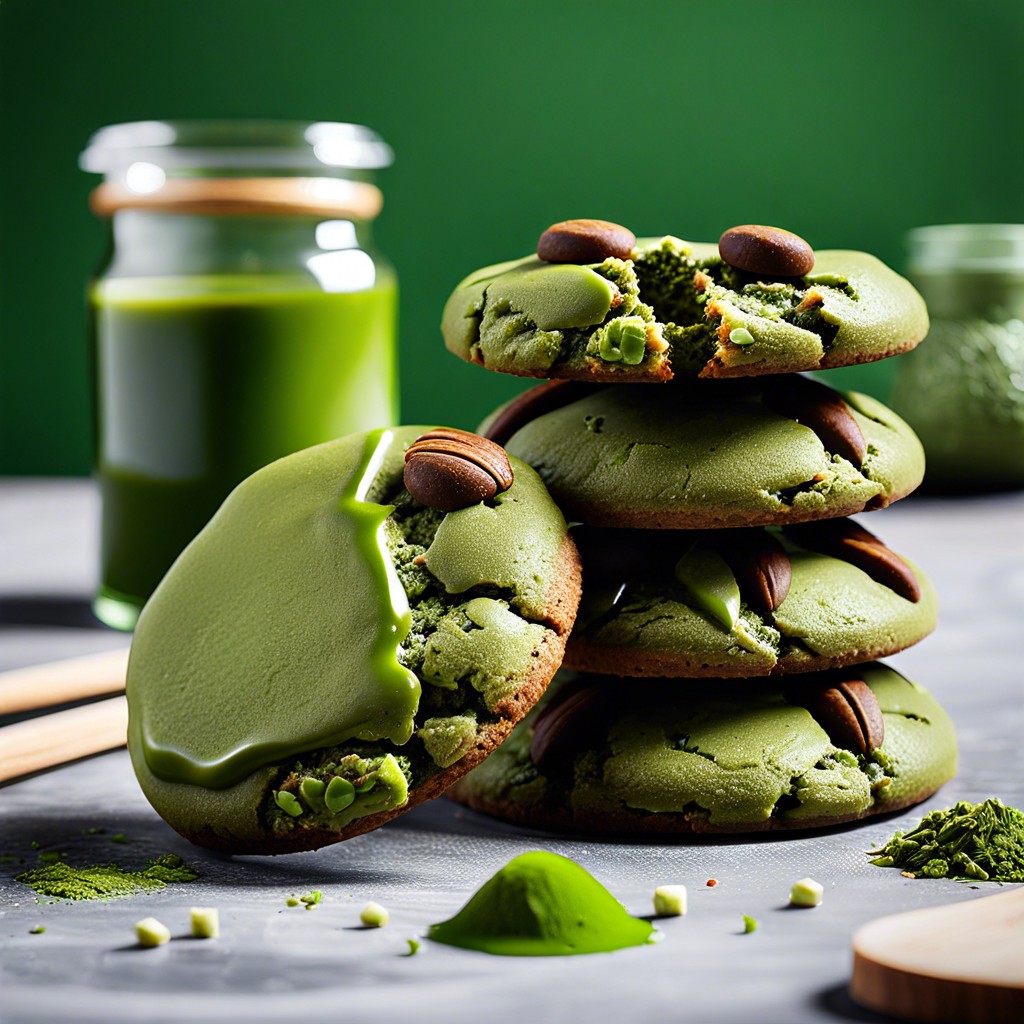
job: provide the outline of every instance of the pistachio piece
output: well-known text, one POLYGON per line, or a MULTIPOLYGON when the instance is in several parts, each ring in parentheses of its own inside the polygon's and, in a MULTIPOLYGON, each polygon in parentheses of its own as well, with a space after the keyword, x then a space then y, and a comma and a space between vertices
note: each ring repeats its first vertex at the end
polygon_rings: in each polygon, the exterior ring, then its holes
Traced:
POLYGON ((286 790, 279 790, 274 793, 274 800, 278 807, 287 814, 292 817, 297 817, 303 814, 304 810, 301 804, 294 794, 286 790))
POLYGON ((594 219, 574 219, 553 224, 539 237, 536 253, 540 259, 552 263, 568 263, 583 264, 600 263, 609 257, 629 259, 636 245, 636 237, 630 230, 616 223, 594 219))
POLYGON ((687 891, 685 885, 678 884, 657 886, 653 896, 653 905, 655 914, 659 916, 681 916, 687 914, 687 891))
POLYGON ((709 614, 728 630, 732 630, 739 619, 740 605, 740 591, 736 578, 725 559, 706 542, 698 540, 693 543, 689 549, 678 561, 675 567, 675 576, 695 605, 709 614))
POLYGON ((492 497, 511 486, 514 478, 510 462, 503 448, 492 441, 469 432, 450 428, 437 428, 420 436, 405 452, 404 483, 410 494, 422 504, 448 512, 463 508, 492 497))
POLYGON ((351 805, 355 801, 356 791, 354 785, 349 781, 339 776, 335 776, 327 784, 323 796, 324 802, 328 810, 332 813, 338 813, 351 805))
POLYGON ((378 903, 371 901, 364 906, 360 914, 360 920, 363 925, 367 927, 383 927, 387 925, 389 921, 389 913, 383 906, 378 903))
POLYGON ((819 382, 797 375, 789 375, 767 381, 762 397, 762 403, 767 407, 806 426, 814 432, 830 454, 839 455, 858 467, 862 466, 867 453, 867 445, 862 431, 847 404, 840 395, 819 382))
POLYGON ((192 936, 196 938, 216 938, 220 936, 219 913, 216 908, 198 907, 191 907, 190 912, 190 926, 192 936))
POLYGON ((323 781, 313 778, 303 778, 299 785, 299 792, 308 805, 315 806, 323 802, 324 793, 326 785, 323 781))
POLYGON ((724 232, 719 241, 719 252, 722 259, 733 266, 751 273, 774 277, 790 277, 803 276, 811 271, 815 261, 813 249, 804 239, 783 229, 761 225, 741 225, 724 232))
POLYGON ((602 329, 598 353, 601 359, 607 362, 621 362, 627 365, 637 365, 642 362, 646 351, 647 336, 644 321, 639 317, 623 317, 611 321, 602 329))
POLYGON ((763 616, 769 615, 783 603, 791 585, 792 573, 789 558, 781 544, 769 533, 761 529, 724 531, 720 543, 721 553, 734 574, 741 594, 751 608, 763 616))
POLYGON ((801 524, 785 528, 786 535, 803 547, 847 561, 861 569, 877 582, 888 587, 907 600, 917 603, 921 596, 920 584, 910 566, 886 546, 881 540, 859 525, 847 519, 835 519, 801 524))
POLYGON ((810 878, 805 878, 793 883, 790 892, 790 902, 791 906, 811 908, 818 906, 822 903, 824 890, 821 884, 810 878))
POLYGON ((171 934, 168 928, 154 917, 147 917, 135 923, 134 927, 138 943, 141 947, 154 947, 162 945, 170 941, 171 934))
POLYGON ((803 685, 798 682, 793 684, 788 695, 791 702, 806 708, 825 731, 835 746, 865 756, 882 747, 884 740, 884 719, 876 696, 863 680, 851 679, 826 686, 803 685))

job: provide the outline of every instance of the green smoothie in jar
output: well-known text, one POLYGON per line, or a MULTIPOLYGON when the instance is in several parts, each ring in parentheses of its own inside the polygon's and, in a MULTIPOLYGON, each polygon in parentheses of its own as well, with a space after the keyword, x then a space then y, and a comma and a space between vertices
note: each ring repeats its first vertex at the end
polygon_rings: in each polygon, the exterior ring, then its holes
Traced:
POLYGON ((108 624, 128 630, 166 570, 236 484, 269 461, 338 436, 394 423, 398 420, 395 356, 397 289, 394 272, 371 248, 368 225, 380 208, 380 192, 366 180, 366 166, 386 164, 389 151, 372 133, 354 126, 263 122, 224 124, 200 123, 120 125, 99 132, 82 162, 89 170, 105 170, 108 180, 93 193, 93 209, 111 220, 113 242, 111 260, 90 288, 95 394, 96 470, 102 499, 101 576, 94 610, 108 624), (362 167, 341 167, 321 163, 332 158, 362 167))

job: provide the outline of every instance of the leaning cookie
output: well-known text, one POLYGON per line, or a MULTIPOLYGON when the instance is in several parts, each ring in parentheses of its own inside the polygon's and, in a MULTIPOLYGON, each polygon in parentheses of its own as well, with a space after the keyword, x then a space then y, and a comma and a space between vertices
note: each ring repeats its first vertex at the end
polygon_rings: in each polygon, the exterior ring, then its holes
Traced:
POLYGON ((816 671, 862 663, 895 653, 920 641, 934 629, 937 613, 935 592, 926 576, 857 524, 840 518, 788 527, 782 532, 758 529, 696 533, 676 531, 632 531, 584 527, 573 531, 583 558, 585 586, 577 623, 566 648, 565 667, 624 676, 743 678, 816 671))
POLYGON ((457 356, 496 371, 524 376, 606 382, 657 382, 677 375, 711 377, 755 376, 851 365, 882 359, 914 348, 928 332, 926 304, 911 284, 870 254, 843 250, 812 251, 805 241, 780 229, 750 225, 726 231, 718 245, 686 242, 674 237, 637 240, 627 229, 604 222, 572 221, 553 226, 541 236, 537 255, 482 268, 461 281, 446 304, 441 322, 446 347, 457 356), (544 243, 551 235, 562 243, 556 247, 544 243))
POLYGON ((570 517, 592 525, 642 528, 699 529, 793 523, 883 507, 915 490, 924 474, 924 452, 912 430, 885 406, 864 394, 841 394, 799 374, 755 380, 717 381, 679 381, 663 388, 600 387, 565 381, 547 382, 524 393, 487 419, 479 429, 537 470, 562 509, 570 517))
POLYGON ((651 681, 624 694, 623 681, 587 675, 554 684, 544 700, 493 757, 458 783, 449 795, 472 808, 518 824, 604 836, 683 838, 696 834, 818 828, 899 810, 926 799, 956 773, 957 742, 949 717, 929 693, 881 663, 840 672, 802 678, 796 687, 724 681, 686 688, 673 680, 651 681))
POLYGON ((400 428, 350 436, 286 457, 244 480, 173 566, 139 618, 128 669, 129 749, 141 787, 162 818, 193 842, 232 853, 281 853, 311 849, 368 831, 441 791, 488 755, 539 698, 560 662, 579 598, 580 562, 563 517, 532 470, 491 443, 461 431, 400 428))

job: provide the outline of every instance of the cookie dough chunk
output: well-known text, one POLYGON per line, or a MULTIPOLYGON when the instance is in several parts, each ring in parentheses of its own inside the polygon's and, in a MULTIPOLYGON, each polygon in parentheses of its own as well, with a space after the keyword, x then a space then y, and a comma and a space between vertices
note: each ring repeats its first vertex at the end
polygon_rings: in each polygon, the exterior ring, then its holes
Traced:
POLYGON ((486 433, 491 425, 504 432, 497 440, 539 472, 556 501, 569 517, 594 525, 644 528, 697 529, 793 523, 883 507, 915 490, 924 475, 924 451, 911 429, 885 406, 864 394, 841 394, 799 375, 750 381, 677 381, 664 388, 592 387, 579 384, 541 385, 516 399, 479 428, 486 433), (567 404, 550 409, 559 394, 567 404))
POLYGON ((850 365, 884 358, 913 348, 927 334, 928 318, 924 302, 911 284, 870 254, 842 249, 815 252, 813 270, 801 276, 774 276, 742 269, 723 261, 716 244, 688 242, 671 237, 639 240, 630 258, 612 256, 593 264, 549 263, 533 256, 484 268, 463 279, 449 298, 441 321, 446 348, 460 357, 496 371, 524 376, 608 382, 658 382, 677 375, 711 377, 757 376, 850 365))
POLYGON ((956 773, 957 741, 948 715, 926 690, 883 665, 875 664, 841 672, 805 677, 797 690, 734 681, 682 687, 674 680, 653 681, 632 690, 623 702, 623 681, 586 675, 554 684, 546 698, 494 756, 449 791, 455 799, 475 809, 518 824, 604 836, 683 838, 696 834, 818 828, 898 810, 926 799, 956 773), (881 746, 870 749, 851 743, 837 727, 839 717, 830 701, 809 699, 809 693, 845 687, 884 725, 881 746), (576 714, 556 714, 571 698, 576 714), (543 746, 535 738, 554 719, 543 746))
POLYGON ((577 624, 566 649, 565 667, 627 676, 741 678, 816 671, 861 663, 886 656, 915 644, 934 629, 937 616, 936 595, 927 577, 867 532, 846 520, 830 520, 777 532, 773 529, 699 532, 617 530, 585 527, 573 531, 582 552, 586 586, 577 624))
MULTIPOLYGON (((143 611, 132 646, 128 672, 129 749, 140 784, 157 811, 178 831, 198 844, 234 853, 282 853, 314 848, 368 831, 443 789, 486 757, 539 698, 560 662, 579 598, 579 560, 563 518, 534 471, 513 457, 496 493, 485 502, 466 495, 463 507, 447 513, 414 500, 403 486, 404 452, 423 430, 409 427, 355 435, 297 453, 270 465, 242 482, 175 564, 143 611)), ((474 452, 456 435, 451 458, 474 452)))

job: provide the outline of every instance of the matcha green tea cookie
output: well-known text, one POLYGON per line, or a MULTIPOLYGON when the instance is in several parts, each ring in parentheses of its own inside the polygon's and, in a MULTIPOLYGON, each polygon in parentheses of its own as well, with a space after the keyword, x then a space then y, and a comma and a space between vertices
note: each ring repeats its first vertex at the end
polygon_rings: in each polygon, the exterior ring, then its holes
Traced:
POLYGON ((643 838, 822 827, 901 809, 926 799, 956 773, 956 737, 947 714, 927 691, 882 664, 872 664, 838 672, 802 677, 791 685, 725 681, 681 687, 676 680, 653 680, 631 690, 623 701, 623 681, 587 675, 554 684, 545 699, 490 759, 457 784, 449 794, 467 806, 515 823, 556 830, 643 838))
POLYGON ((367 831, 440 792, 488 755, 537 700, 560 663, 579 597, 579 560, 563 518, 534 471, 490 442, 461 430, 399 428, 349 436, 281 459, 243 481, 176 562, 142 612, 132 647, 128 671, 129 749, 140 784, 156 810, 177 830, 197 844, 236 853, 282 853, 314 848, 367 831))
POLYGON ((793 523, 883 507, 913 491, 924 474, 924 453, 915 435, 899 417, 868 395, 838 393, 807 377, 791 375, 732 381, 678 381, 661 388, 586 385, 578 382, 549 382, 524 393, 488 419, 479 429, 537 470, 568 517, 594 525, 646 528, 691 529, 793 523))
POLYGON ((815 671, 861 663, 894 653, 921 641, 936 626, 936 594, 926 576, 853 521, 838 518, 788 527, 783 531, 760 529, 700 532, 623 530, 583 527, 573 531, 583 558, 585 586, 577 623, 568 643, 564 665, 575 669, 628 676, 717 677, 744 678, 815 671))
POLYGON ((727 231, 718 245, 686 242, 674 237, 636 241, 626 228, 600 221, 572 221, 550 227, 541 237, 538 254, 480 269, 460 282, 444 307, 442 331, 447 348, 459 357, 496 371, 524 376, 606 382, 665 381, 676 375, 712 377, 757 376, 856 364, 881 359, 913 348, 927 334, 928 318, 923 300, 908 282, 868 253, 840 250, 812 251, 805 241, 779 229, 749 225, 727 231))

